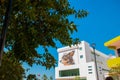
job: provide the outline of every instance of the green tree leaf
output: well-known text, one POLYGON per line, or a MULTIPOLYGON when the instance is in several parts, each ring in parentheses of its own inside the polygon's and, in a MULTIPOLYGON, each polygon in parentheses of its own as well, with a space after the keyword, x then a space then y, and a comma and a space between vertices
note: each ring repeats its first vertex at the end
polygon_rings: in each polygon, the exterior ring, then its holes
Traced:
MULTIPOLYGON (((37 54, 39 53, 35 50, 40 46, 45 47, 51 47, 56 48, 56 41, 58 41, 62 44, 65 45, 69 45, 73 44, 74 40, 75 39, 71 38, 71 33, 72 35, 74 31, 77 31, 76 24, 75 26, 74 21, 69 21, 68 17, 71 15, 73 15, 77 18, 82 18, 87 16, 88 12, 84 10, 81 10, 77 11, 73 8, 70 5, 69 1, 67 0, 13 0, 12 7, 11 17, 9 26, 7 32, 5 47, 8 51, 10 55, 14 56, 17 60, 18 61, 22 62, 26 62, 30 65, 35 64, 33 63, 39 64, 46 67, 48 69, 55 66, 56 65, 56 61, 54 57, 48 52, 50 51, 43 53, 45 54, 37 54)), ((5 0, 4 1, 0 6, 0 33, 2 28, 5 15, 6 5, 9 3, 7 2, 9 1, 5 0)))

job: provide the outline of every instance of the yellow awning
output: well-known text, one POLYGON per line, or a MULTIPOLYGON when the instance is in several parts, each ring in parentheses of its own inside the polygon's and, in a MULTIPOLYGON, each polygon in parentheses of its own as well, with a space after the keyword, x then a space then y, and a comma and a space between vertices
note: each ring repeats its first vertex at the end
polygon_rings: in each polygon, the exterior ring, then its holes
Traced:
POLYGON ((104 47, 105 46, 111 49, 115 49, 116 47, 120 46, 120 36, 118 36, 104 43, 104 47))

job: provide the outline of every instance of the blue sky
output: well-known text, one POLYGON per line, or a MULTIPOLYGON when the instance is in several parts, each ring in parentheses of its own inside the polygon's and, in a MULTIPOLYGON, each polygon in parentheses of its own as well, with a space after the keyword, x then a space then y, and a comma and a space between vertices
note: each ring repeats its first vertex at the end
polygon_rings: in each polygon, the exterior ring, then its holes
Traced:
MULTIPOLYGON (((82 40, 86 41, 91 44, 92 43, 96 43, 96 49, 106 54, 113 54, 114 56, 114 51, 110 50, 104 46, 104 42, 105 42, 119 35, 120 35, 120 0, 69 0, 72 7, 74 7, 76 10, 83 9, 87 10, 89 13, 87 17, 80 19, 76 19, 71 16, 69 19, 72 21, 74 21, 77 26, 78 30, 78 32, 76 32, 71 36, 75 38, 76 37, 80 39, 82 42, 82 40)), ((31 73, 36 74, 46 74, 54 77, 55 73, 54 67, 53 69, 47 70, 43 67, 34 65, 34 66, 29 68, 32 69, 28 71, 27 74, 31 73)), ((56 49, 49 48, 49 51, 53 54, 56 59, 58 59, 58 57, 56 49)), ((30 67, 26 64, 24 66, 26 68, 30 67)), ((58 43, 57 45, 60 47, 63 47, 58 43)), ((40 53, 41 49, 41 48, 39 48, 38 50, 40 53)))

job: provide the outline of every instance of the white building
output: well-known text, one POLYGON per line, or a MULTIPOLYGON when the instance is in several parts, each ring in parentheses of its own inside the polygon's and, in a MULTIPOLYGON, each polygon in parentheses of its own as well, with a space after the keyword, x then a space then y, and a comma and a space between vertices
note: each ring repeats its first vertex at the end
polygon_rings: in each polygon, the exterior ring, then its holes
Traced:
MULTIPOLYGON (((95 63, 94 58, 94 54, 93 50, 87 42, 83 41, 82 40, 80 44, 69 47, 69 46, 61 48, 58 49, 58 67, 55 68, 55 76, 56 80, 74 80, 76 76, 77 78, 79 75, 80 79, 81 80, 97 80, 96 73, 95 63)), ((104 80, 105 76, 105 73, 108 72, 108 68, 106 62, 106 61, 108 58, 108 56, 97 50, 95 50, 96 55, 97 67, 97 71, 99 78, 99 80, 104 80)))

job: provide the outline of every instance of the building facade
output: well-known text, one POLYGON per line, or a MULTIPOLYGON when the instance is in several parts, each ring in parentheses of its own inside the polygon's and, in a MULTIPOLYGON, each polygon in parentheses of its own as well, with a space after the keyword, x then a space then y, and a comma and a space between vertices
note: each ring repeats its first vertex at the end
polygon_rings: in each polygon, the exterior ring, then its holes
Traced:
POLYGON ((99 80, 104 80, 105 78, 105 73, 107 73, 109 69, 108 68, 106 62, 108 58, 108 56, 97 50, 95 50, 96 59, 97 65, 97 69, 96 71, 95 62, 93 49, 90 47, 89 43, 85 42, 86 41, 81 41, 81 43, 80 44, 69 47, 69 46, 61 48, 60 48, 56 51, 58 51, 58 67, 55 68, 55 76, 56 80, 74 80, 76 76, 77 77, 80 77, 80 80, 97 80, 97 75, 96 75, 98 72, 98 76, 99 80))

